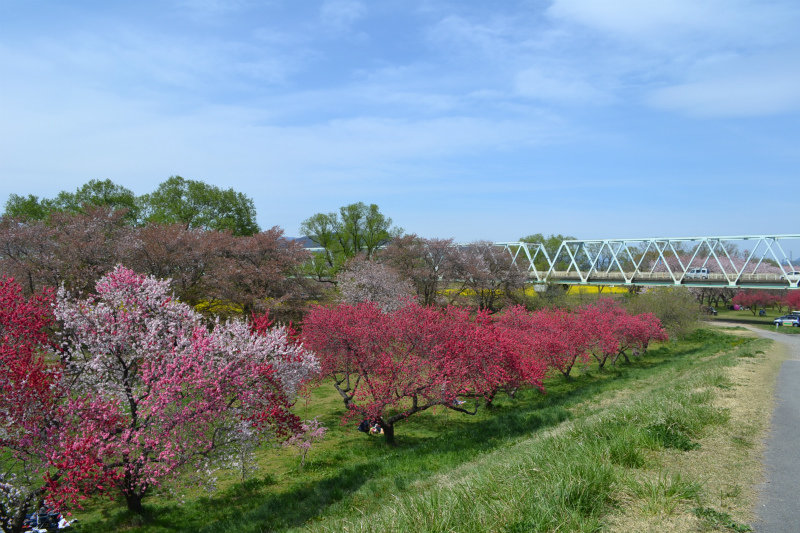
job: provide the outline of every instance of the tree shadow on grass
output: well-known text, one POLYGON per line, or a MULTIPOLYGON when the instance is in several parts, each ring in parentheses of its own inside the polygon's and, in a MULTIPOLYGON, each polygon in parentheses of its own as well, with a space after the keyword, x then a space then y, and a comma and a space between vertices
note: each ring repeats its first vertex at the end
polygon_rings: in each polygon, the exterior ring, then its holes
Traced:
POLYGON ((376 460, 339 469, 338 474, 313 483, 305 483, 280 494, 270 494, 262 498, 258 505, 245 512, 237 513, 199 530, 203 533, 248 532, 274 531, 300 526, 318 515, 326 508, 353 493, 381 469, 376 460))

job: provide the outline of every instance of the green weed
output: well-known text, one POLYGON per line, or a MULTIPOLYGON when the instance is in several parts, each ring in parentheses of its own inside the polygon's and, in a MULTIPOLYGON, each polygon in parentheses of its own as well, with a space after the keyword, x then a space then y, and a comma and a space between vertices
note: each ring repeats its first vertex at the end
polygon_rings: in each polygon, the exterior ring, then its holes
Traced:
POLYGON ((708 507, 698 507, 693 509, 693 514, 704 521, 711 526, 715 528, 721 528, 738 533, 744 533, 751 532, 752 528, 748 525, 739 523, 733 520, 729 514, 724 512, 720 512, 708 507))

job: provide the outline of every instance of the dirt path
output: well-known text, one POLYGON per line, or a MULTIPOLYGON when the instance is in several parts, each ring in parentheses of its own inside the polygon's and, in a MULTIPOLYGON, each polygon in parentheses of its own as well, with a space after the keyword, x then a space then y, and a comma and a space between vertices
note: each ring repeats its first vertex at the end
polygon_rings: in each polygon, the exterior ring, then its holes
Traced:
POLYGON ((755 328, 747 328, 761 336, 772 339, 787 346, 789 358, 782 364, 776 386, 776 407, 772 416, 771 430, 767 438, 765 452, 766 480, 760 487, 760 494, 756 514, 758 518, 751 526, 759 533, 795 533, 800 531, 800 472, 800 335, 786 335, 755 328))

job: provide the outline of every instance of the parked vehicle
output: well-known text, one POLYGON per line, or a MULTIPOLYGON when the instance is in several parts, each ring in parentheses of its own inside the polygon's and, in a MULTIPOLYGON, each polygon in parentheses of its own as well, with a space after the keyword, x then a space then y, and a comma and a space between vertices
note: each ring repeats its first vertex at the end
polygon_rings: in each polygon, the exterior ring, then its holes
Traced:
POLYGON ((772 322, 777 326, 785 326, 800 327, 800 315, 796 314, 789 314, 777 318, 772 322))
POLYGON ((692 268, 686 273, 685 277, 691 279, 709 279, 709 270, 706 266, 701 268, 692 268))

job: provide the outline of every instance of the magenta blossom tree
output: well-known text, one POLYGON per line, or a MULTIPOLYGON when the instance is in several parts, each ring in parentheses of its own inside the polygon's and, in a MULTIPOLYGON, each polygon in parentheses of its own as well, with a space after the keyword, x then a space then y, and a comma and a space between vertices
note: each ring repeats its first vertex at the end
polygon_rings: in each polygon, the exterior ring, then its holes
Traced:
POLYGON ((56 426, 58 415, 57 403, 63 391, 59 384, 61 374, 58 359, 53 356, 53 347, 47 330, 52 326, 51 306, 54 295, 51 290, 28 298, 23 295, 21 286, 12 279, 0 278, 0 532, 21 533, 26 514, 34 510, 45 494, 45 474, 59 475, 48 470, 48 451, 58 436, 56 426))
POLYGON ((50 482, 50 492, 65 501, 87 492, 86 483, 103 492, 115 487, 124 497, 131 512, 143 513, 142 499, 158 485, 188 471, 196 472, 199 483, 213 483, 213 470, 225 464, 245 469, 253 448, 268 438, 292 435, 301 429, 298 418, 290 411, 297 389, 319 369, 315 356, 288 337, 285 328, 255 330, 242 320, 219 323, 209 330, 194 309, 172 298, 168 282, 142 276, 120 266, 97 282, 96 295, 80 300, 63 289, 58 292, 55 315, 63 324, 62 345, 66 379, 72 392, 69 401, 70 420, 65 424, 60 447, 52 451, 51 463, 72 474, 50 482))

